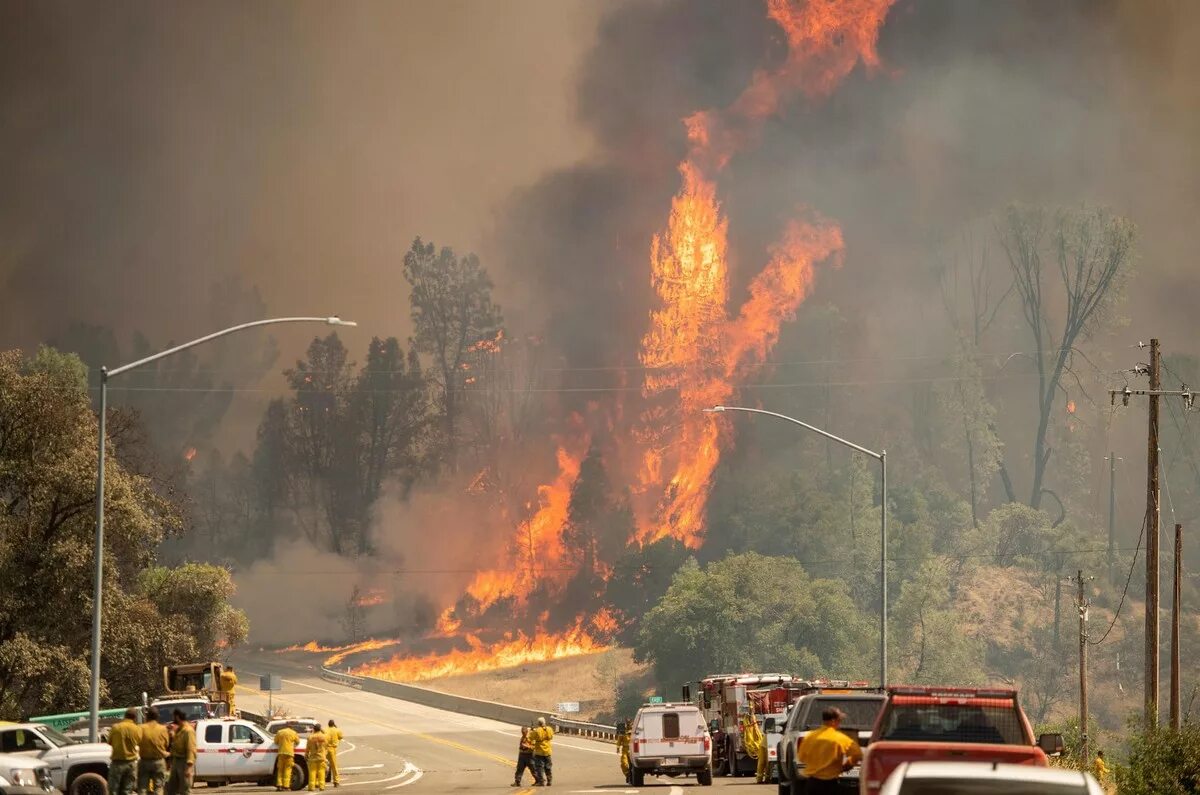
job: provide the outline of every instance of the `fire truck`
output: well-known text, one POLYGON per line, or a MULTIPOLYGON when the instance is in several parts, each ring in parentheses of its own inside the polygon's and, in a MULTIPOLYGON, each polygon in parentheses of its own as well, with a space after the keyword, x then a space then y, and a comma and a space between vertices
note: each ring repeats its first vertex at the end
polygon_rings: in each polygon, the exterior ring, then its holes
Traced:
POLYGON ((713 738, 713 766, 718 775, 740 776, 755 773, 757 760, 746 754, 743 743, 741 722, 743 717, 752 713, 761 726, 770 723, 781 723, 788 708, 811 683, 793 675, 773 673, 712 675, 683 687, 683 700, 695 703, 701 709, 713 738))

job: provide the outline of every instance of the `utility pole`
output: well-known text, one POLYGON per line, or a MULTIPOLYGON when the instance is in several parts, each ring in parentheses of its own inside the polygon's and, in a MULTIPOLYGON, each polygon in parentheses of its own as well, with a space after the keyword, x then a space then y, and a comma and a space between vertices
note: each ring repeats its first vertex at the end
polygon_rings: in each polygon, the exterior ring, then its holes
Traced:
POLYGON ((1115 520, 1116 498, 1115 486, 1116 466, 1116 460, 1123 460, 1116 457, 1111 450, 1107 458, 1110 464, 1110 478, 1108 524, 1107 566, 1110 585, 1114 581, 1115 549, 1115 520))
POLYGON ((1182 524, 1175 524, 1173 595, 1171 625, 1171 659, 1169 703, 1171 728, 1177 732, 1180 728, 1181 715, 1180 692, 1180 611, 1182 564, 1182 524))
POLYGON ((1159 631, 1160 627, 1159 597, 1160 527, 1161 498, 1159 478, 1159 391, 1161 387, 1161 355, 1158 338, 1153 338, 1150 345, 1151 355, 1149 374, 1148 417, 1146 548, 1145 649, 1145 721, 1148 726, 1156 726, 1158 722, 1160 657, 1159 631))
POLYGON ((1079 620, 1079 714, 1081 743, 1080 750, 1080 759, 1085 765, 1090 758, 1089 749, 1088 729, 1089 715, 1087 681, 1087 647, 1088 643, 1087 630, 1088 612, 1089 604, 1085 597, 1084 590, 1085 579, 1082 574, 1082 570, 1078 570, 1075 579, 1077 586, 1077 605, 1079 620))

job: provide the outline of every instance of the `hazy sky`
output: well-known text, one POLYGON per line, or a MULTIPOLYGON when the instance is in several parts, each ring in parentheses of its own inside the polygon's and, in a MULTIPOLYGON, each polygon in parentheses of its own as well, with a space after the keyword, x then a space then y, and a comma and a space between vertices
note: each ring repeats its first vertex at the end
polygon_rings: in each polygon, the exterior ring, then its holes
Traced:
POLYGON ((198 300, 215 278, 235 272, 260 285, 272 313, 341 313, 382 334, 407 335, 407 307, 399 260, 415 235, 468 250, 484 246, 497 202, 547 170, 587 156, 590 140, 575 123, 573 82, 578 62, 591 41, 603 3, 552 0, 324 3, 263 1, 254 3, 7 3, 0 6, 0 217, 0 346, 27 345, 56 334, 66 318, 110 325, 125 333, 139 327, 159 342, 205 331, 198 300))

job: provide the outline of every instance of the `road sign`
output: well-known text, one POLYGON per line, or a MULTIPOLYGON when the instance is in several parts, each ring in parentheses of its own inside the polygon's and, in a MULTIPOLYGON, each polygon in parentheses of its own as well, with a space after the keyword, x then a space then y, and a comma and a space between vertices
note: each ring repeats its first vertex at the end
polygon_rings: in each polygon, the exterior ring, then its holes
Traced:
POLYGON ((660 704, 664 703, 664 698, 661 696, 651 696, 649 699, 649 703, 654 704, 660 704))
POLYGON ((580 706, 579 702, 561 702, 557 704, 556 712, 561 713, 576 713, 580 712, 580 706))
POLYGON ((280 675, 271 674, 260 676, 260 691, 277 691, 282 690, 282 680, 280 675))

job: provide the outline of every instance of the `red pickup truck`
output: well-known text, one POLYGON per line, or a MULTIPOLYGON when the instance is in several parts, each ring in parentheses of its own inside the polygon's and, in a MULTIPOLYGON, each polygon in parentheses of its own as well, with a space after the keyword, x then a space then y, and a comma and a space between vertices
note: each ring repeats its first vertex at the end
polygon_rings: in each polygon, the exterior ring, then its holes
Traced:
POLYGON ((1060 734, 1043 734, 1035 740, 1031 726, 1020 705, 1015 689, 942 687, 892 687, 887 689, 887 699, 874 727, 861 769, 860 795, 876 795, 889 775, 903 762, 926 761, 996 762, 1048 766, 1047 754, 1061 754, 1064 740, 1060 734))

